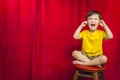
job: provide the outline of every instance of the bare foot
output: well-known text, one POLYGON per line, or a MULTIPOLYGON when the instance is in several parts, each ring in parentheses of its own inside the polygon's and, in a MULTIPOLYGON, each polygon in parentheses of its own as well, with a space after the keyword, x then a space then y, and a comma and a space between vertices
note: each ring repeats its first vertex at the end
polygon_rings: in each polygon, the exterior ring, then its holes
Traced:
POLYGON ((73 64, 76 64, 83 65, 83 62, 82 62, 75 60, 74 59, 73 64))

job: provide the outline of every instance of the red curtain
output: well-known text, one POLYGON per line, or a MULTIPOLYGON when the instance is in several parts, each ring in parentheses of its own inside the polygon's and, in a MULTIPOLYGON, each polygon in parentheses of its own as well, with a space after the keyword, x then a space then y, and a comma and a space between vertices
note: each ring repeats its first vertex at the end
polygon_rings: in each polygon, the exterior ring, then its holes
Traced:
POLYGON ((108 24, 114 35, 114 39, 112 40, 104 41, 103 47, 104 51, 104 52, 108 57, 108 62, 106 66, 107 67, 105 71, 105 79, 108 80, 119 80, 120 78, 120 66, 119 62, 120 58, 119 59, 120 53, 119 55, 120 36, 119 21, 120 15, 119 0, 114 1, 112 0, 0 0, 0 80, 72 80, 75 68, 74 67, 72 63, 73 57, 72 59, 71 52, 76 49, 81 49, 81 41, 74 40, 72 36, 75 30, 85 18, 85 15, 88 11, 93 10, 97 10, 101 12, 106 23, 108 24))

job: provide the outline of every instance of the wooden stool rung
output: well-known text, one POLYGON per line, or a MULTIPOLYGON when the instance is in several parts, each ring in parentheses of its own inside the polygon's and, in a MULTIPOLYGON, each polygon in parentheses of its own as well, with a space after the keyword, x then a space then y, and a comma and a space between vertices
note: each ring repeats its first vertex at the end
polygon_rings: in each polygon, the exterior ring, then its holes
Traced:
POLYGON ((78 75, 82 77, 94 78, 92 76, 88 74, 87 76, 87 74, 83 74, 79 73, 78 75))

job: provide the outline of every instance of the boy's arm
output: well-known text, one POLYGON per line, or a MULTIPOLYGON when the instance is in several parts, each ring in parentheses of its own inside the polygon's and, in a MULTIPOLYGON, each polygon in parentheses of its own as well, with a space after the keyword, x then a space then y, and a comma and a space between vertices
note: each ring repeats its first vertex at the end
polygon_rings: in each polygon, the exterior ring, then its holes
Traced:
POLYGON ((107 39, 112 39, 113 37, 113 35, 111 31, 108 26, 107 26, 103 20, 101 20, 100 24, 105 30, 107 35, 107 39))
POLYGON ((83 21, 85 22, 82 22, 80 26, 78 27, 74 33, 73 37, 75 38, 73 39, 81 39, 79 35, 83 27, 85 27, 87 25, 87 21, 83 21))

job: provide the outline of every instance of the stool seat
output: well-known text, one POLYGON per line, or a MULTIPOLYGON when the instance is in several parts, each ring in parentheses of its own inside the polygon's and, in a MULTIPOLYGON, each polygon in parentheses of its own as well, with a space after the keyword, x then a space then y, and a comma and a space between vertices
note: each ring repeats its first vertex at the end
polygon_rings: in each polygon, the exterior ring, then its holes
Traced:
POLYGON ((78 80, 78 77, 83 77, 81 79, 83 80, 85 78, 92 78, 94 80, 98 80, 99 77, 101 79, 99 80, 104 80, 104 76, 103 72, 105 69, 105 67, 99 68, 100 67, 90 66, 83 66, 76 64, 74 65, 76 69, 73 80, 78 80))
POLYGON ((76 64, 75 63, 75 67, 79 69, 84 70, 95 71, 93 70, 98 71, 100 71, 105 69, 105 67, 100 68, 95 66, 84 66, 76 64))

